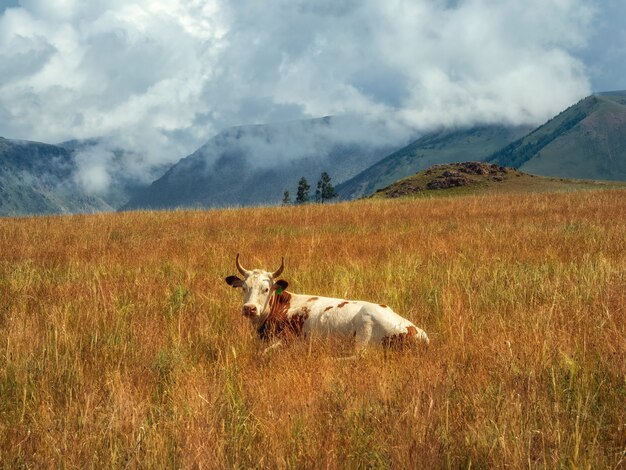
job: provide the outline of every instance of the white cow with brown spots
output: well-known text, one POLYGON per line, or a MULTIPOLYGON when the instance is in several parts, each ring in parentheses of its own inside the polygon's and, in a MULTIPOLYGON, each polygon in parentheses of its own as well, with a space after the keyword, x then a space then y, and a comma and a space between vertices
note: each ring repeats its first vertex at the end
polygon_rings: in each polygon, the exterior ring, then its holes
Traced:
POLYGON ((225 281, 234 288, 242 288, 244 301, 242 312, 244 316, 248 317, 262 339, 275 341, 269 349, 280 345, 282 340, 296 336, 332 336, 355 337, 357 350, 361 350, 370 343, 375 343, 393 347, 430 342, 427 334, 408 320, 402 317, 385 305, 373 303, 307 295, 294 294, 286 290, 288 283, 282 279, 276 280, 284 270, 284 257, 279 269, 273 273, 258 269, 248 270, 242 267, 237 253, 236 266, 244 278, 240 279, 236 276, 228 276, 225 281))

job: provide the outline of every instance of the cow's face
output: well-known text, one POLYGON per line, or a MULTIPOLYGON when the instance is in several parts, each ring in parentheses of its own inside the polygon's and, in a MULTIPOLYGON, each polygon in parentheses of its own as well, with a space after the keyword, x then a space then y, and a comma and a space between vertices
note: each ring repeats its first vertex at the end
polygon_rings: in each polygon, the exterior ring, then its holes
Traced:
POLYGON ((230 276, 226 278, 226 282, 233 287, 242 289, 243 293, 243 305, 242 314, 247 317, 254 318, 260 316, 265 311, 269 304, 270 295, 280 294, 288 285, 286 281, 282 280, 274 281, 272 277, 272 273, 260 270, 253 270, 243 280, 235 276, 230 276))
POLYGON ((230 276, 226 278, 226 282, 233 287, 238 288, 242 288, 244 304, 242 312, 244 316, 252 318, 258 317, 264 313, 269 304, 269 299, 275 292, 279 294, 288 286, 284 280, 274 281, 282 272, 284 268, 284 257, 281 261, 281 265, 279 269, 272 273, 262 270, 257 269, 253 270, 247 270, 239 263, 239 255, 238 253, 235 262, 238 271, 244 276, 243 280, 235 276, 230 276))

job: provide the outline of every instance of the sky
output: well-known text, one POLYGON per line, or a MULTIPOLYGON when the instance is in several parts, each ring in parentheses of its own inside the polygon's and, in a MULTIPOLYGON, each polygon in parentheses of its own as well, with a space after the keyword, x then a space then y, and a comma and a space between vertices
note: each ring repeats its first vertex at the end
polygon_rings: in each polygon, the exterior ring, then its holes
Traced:
MULTIPOLYGON (((626 89, 626 3, 622 0, 229 0, 0 0, 0 137, 56 143, 71 139, 99 138, 146 156, 134 169, 138 174, 150 167, 171 163, 190 153, 222 129, 243 124, 270 123, 338 114, 391 122, 401 138, 410 132, 443 126, 479 123, 539 124, 593 91, 626 89)), ((94 152, 93 160, 106 167, 102 153, 94 152)))

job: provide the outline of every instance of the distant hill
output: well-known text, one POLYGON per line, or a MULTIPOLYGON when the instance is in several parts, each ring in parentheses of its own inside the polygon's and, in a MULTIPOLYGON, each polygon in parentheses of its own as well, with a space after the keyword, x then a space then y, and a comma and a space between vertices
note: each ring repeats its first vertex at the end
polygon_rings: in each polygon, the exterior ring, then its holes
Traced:
POLYGON ((626 181, 626 91, 601 93, 587 97, 564 111, 526 136, 512 143, 490 156, 488 161, 501 165, 515 167, 526 172, 542 175, 560 177, 626 181))
POLYGON ((300 177, 305 176, 314 191, 315 184, 322 171, 329 172, 333 185, 350 178, 404 144, 385 135, 384 124, 348 121, 344 118, 325 118, 266 125, 243 126, 228 129, 218 134, 195 152, 177 163, 162 176, 130 200, 123 209, 195 207, 217 207, 247 205, 273 204, 280 202, 285 190, 289 190, 293 199, 300 177))
POLYGON ((72 177, 76 167, 71 150, 61 147, 37 142, 10 140, 0 137, 0 216, 31 214, 56 214, 103 211, 113 208, 100 198, 88 195, 77 185, 72 177))
POLYGON ((474 194, 517 193, 579 190, 594 189, 606 189, 617 188, 626 189, 626 182, 617 182, 569 179, 544 177, 528 174, 515 169, 481 162, 463 162, 459 163, 437 165, 409 177, 400 180, 378 191, 370 197, 379 198, 418 197, 429 197, 474 194))
POLYGON ((368 195, 396 181, 436 164, 466 161, 473 160, 478 161, 483 160, 501 148, 527 134, 532 128, 525 126, 515 126, 485 125, 476 127, 457 129, 447 129, 429 133, 423 136, 407 146, 393 153, 342 184, 338 185, 336 189, 342 199, 351 199, 368 195))

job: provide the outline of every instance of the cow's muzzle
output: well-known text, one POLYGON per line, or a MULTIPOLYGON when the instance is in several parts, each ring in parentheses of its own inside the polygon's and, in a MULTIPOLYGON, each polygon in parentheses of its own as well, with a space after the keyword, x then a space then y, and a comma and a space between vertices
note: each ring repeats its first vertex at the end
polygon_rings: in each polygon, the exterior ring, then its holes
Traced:
POLYGON ((258 309, 256 305, 252 304, 247 304, 243 306, 242 313, 245 316, 250 317, 254 317, 258 315, 258 309))

